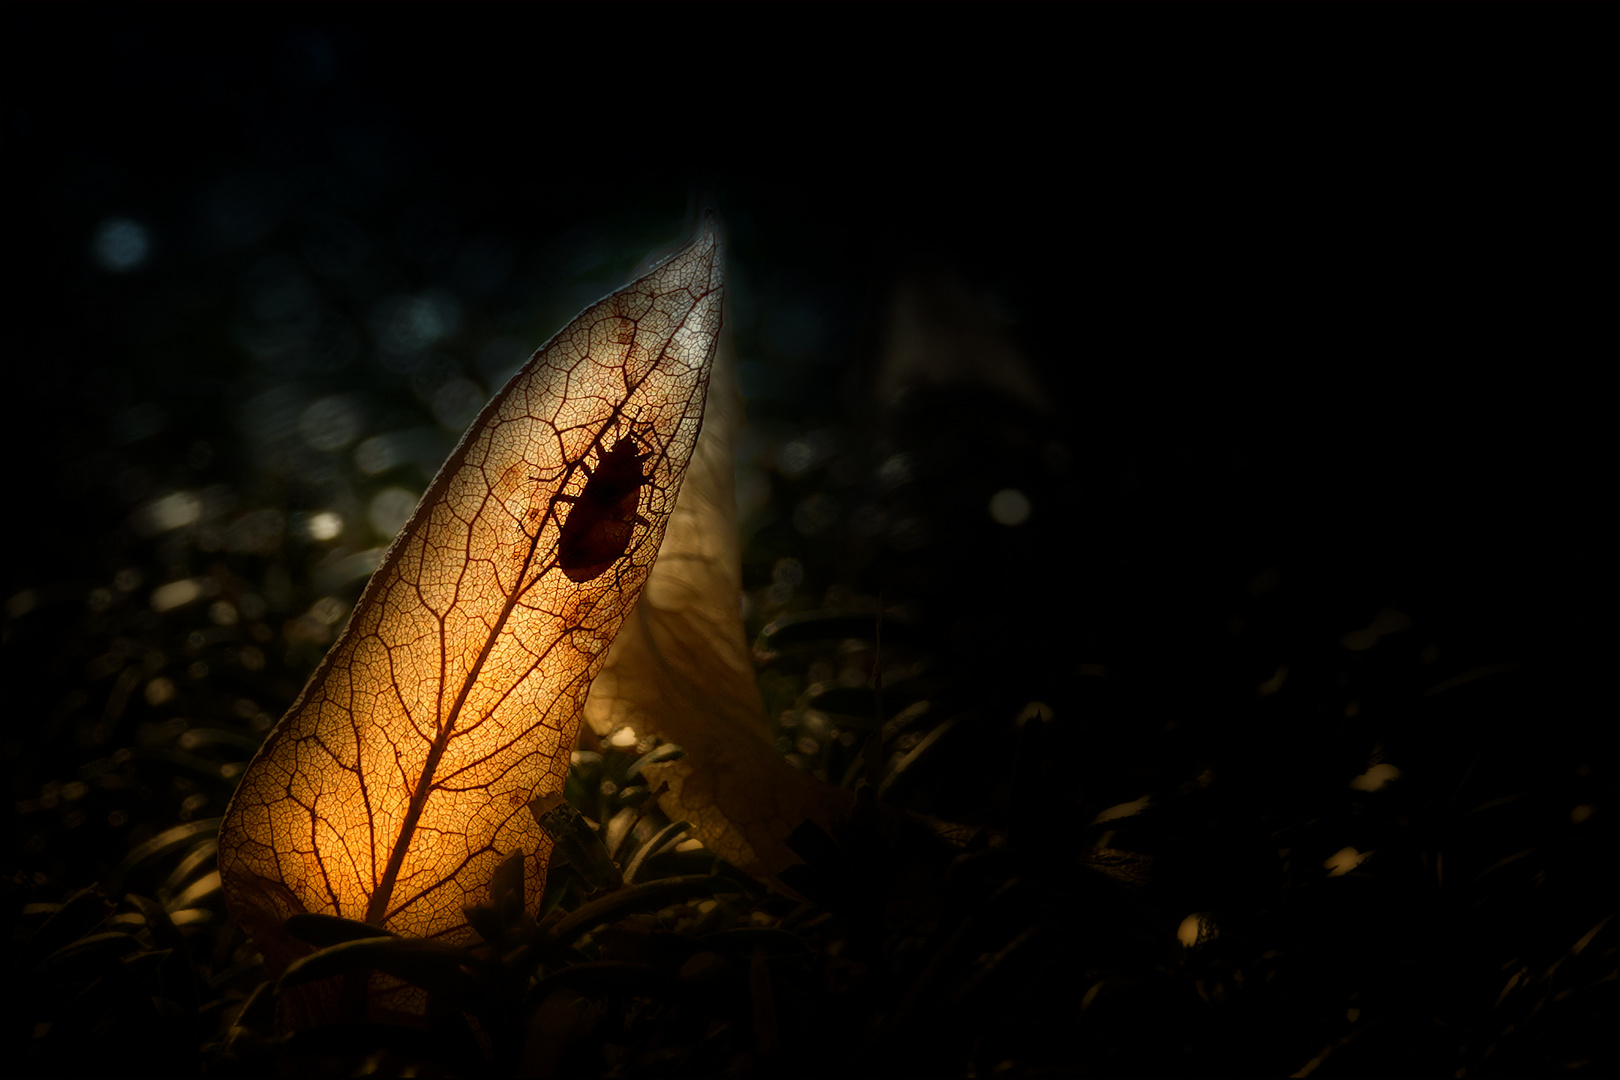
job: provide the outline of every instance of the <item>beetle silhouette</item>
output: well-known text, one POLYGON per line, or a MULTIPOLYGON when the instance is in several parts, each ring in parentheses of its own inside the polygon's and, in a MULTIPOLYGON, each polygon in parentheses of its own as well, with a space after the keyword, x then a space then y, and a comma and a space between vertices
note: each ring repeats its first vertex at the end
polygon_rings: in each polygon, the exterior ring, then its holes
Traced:
POLYGON ((642 470, 642 464, 653 452, 639 452, 634 437, 620 437, 602 457, 594 470, 582 463, 589 480, 579 496, 556 495, 557 501, 574 504, 561 528, 557 562, 569 580, 580 584, 601 575, 624 555, 631 542, 635 526, 651 524, 637 512, 641 487, 651 480, 642 470))

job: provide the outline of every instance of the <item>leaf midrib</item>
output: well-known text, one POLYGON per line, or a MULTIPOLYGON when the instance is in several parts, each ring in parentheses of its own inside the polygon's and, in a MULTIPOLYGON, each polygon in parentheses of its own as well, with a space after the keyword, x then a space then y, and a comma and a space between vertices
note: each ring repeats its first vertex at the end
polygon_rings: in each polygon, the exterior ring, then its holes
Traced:
MULTIPOLYGON (((398 913, 388 910, 403 862, 433 786, 433 777, 457 725, 462 710, 505 626, 528 587, 519 584, 508 596, 499 617, 491 628, 477 658, 463 678, 456 700, 430 748, 382 876, 367 905, 364 922, 383 928, 387 916, 398 913)), ((671 333, 660 350, 660 355, 637 383, 626 387, 626 401, 657 370, 666 358, 675 336, 671 333)), ((543 520, 532 537, 519 579, 532 567, 540 536, 544 534, 543 520)), ((696 313, 711 290, 693 294, 693 303, 681 321, 682 327, 696 313)), ((458 472, 464 463, 471 440, 457 452, 456 469, 446 469, 446 484, 458 472)), ((558 490, 578 465, 578 461, 569 463, 558 490)), ((608 423, 616 418, 622 410, 621 406, 615 407, 608 423)), ((446 651, 441 643, 441 663, 446 651)), ((423 519, 425 525, 432 519, 430 514, 423 519)), ((548 513, 555 514, 554 505, 548 513)))

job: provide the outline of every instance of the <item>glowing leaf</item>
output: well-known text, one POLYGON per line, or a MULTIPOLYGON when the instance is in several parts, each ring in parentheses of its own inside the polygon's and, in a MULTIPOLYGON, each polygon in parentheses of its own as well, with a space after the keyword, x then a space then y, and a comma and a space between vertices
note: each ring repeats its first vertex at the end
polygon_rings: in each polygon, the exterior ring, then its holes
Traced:
POLYGON ((627 727, 640 736, 656 732, 683 746, 684 759, 646 766, 643 771, 655 790, 666 781, 670 787, 659 803, 671 818, 688 820, 707 848, 754 874, 771 875, 800 860, 786 846, 785 837, 806 818, 828 827, 846 807, 847 795, 790 766, 778 752, 764 722, 763 707, 738 606, 741 578, 734 486, 734 445, 742 418, 727 340, 716 359, 705 424, 648 585, 591 690, 585 718, 603 736, 627 727))
MULTIPOLYGON (((473 938, 462 908, 484 902, 497 867, 515 851, 526 856, 525 903, 538 908, 550 846, 526 804, 562 787, 580 713, 593 677, 648 576, 701 425, 707 378, 721 322, 721 264, 716 229, 710 220, 697 236, 651 272, 588 309, 542 348, 481 413, 439 473, 375 573, 338 641, 246 771, 221 826, 219 859, 226 901, 277 975, 310 949, 283 929, 289 915, 317 913, 359 920, 400 935, 454 944, 473 938)), ((382 1002, 373 981, 373 1008, 418 1011, 407 987, 382 1002)))

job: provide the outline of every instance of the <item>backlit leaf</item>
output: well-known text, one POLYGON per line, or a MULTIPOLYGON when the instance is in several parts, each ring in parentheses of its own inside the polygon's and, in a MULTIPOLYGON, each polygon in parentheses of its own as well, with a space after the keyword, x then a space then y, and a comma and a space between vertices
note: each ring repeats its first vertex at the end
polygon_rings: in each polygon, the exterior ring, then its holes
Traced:
POLYGON ((372 578, 341 636, 246 771, 221 826, 219 856, 226 901, 278 976, 310 947, 283 931, 288 916, 312 912, 358 920, 399 935, 455 945, 475 939, 463 909, 484 902, 497 867, 514 852, 530 860, 523 876, 526 909, 539 908, 551 844, 527 807, 532 798, 562 789, 580 713, 591 682, 648 576, 701 424, 707 378, 721 319, 721 251, 713 221, 650 273, 589 308, 542 348, 481 413, 440 471, 372 578))

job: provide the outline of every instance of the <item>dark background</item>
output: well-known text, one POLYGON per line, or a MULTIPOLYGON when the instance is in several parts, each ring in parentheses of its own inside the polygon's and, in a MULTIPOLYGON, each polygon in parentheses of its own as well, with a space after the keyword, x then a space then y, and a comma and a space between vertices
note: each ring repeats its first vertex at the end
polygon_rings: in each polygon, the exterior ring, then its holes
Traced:
MULTIPOLYGON (((950 674, 939 694, 984 720, 992 748, 1026 701, 1087 722, 1064 729, 1060 804, 1092 810, 1185 783, 1215 761, 1266 805, 1329 774, 1341 785, 1379 754, 1453 783, 1466 773, 1541 792, 1547 805, 1524 835, 1566 837, 1574 804, 1612 834, 1614 810, 1614 11, 1612 7, 947 8, 117 7, 8 5, 3 16, 4 423, 11 502, 4 531, 6 871, 24 899, 47 900, 104 877, 131 843, 224 806, 209 788, 97 785, 121 749, 160 746, 190 725, 260 731, 286 708, 389 536, 479 405, 531 350, 712 204, 728 228, 728 303, 751 425, 739 460, 750 631, 777 615, 820 608, 867 610, 880 590, 950 674), (929 386, 892 401, 875 393, 896 287, 942 281, 1030 363, 1044 405, 1002 397, 971 382, 929 386), (1482 670, 1511 684, 1440 722, 1415 706, 1424 689, 1482 670), (996 525, 984 507, 1007 486, 1030 496, 1028 522, 996 525), (1283 665, 1297 702, 1265 713, 1252 702, 1283 665), (1344 642, 1389 609, 1407 621, 1373 648, 1344 642), (159 585, 200 581, 190 603, 151 603, 159 585), (1099 671, 1129 689, 1121 700, 1086 688, 1099 671)), ((1585 928, 1613 904, 1612 849, 1549 903, 1585 928)), ((993 821, 971 760, 918 807, 993 821)))
MULTIPOLYGON (((1395 34, 1380 11, 1104 12, 1022 18, 960 8, 905 16, 916 32, 858 30, 830 11, 767 12, 641 13, 628 29, 606 15, 479 9, 309 12, 17 7, 7 15, 6 237, 14 268, 5 363, 17 500, 31 525, 13 528, 6 588, 115 571, 95 541, 144 498, 221 480, 292 511, 317 509, 344 452, 390 426, 443 433, 411 451, 431 470, 467 409, 432 415, 433 394, 453 377, 486 391, 585 302, 623 281, 647 249, 680 236, 695 198, 717 205, 731 230, 733 320, 763 455, 808 430, 854 442, 877 410, 870 393, 892 285, 907 272, 938 266, 966 280, 1027 354, 1051 404, 1033 444, 1060 443, 1074 503, 1036 508, 1042 531, 1131 553, 1150 589, 1201 562, 1251 576, 1286 556, 1372 591, 1421 587, 1463 634, 1539 649, 1555 610, 1591 588, 1609 509, 1580 478, 1610 465, 1591 319, 1613 284, 1602 56, 1583 53, 1603 9, 1428 11, 1395 34), (321 465, 267 461, 243 431, 257 395, 281 386, 286 417, 323 396, 347 395, 359 426, 321 465), (146 255, 125 273, 96 264, 97 231, 122 220, 142 230, 146 255)), ((1104 565, 1067 559, 1045 586, 1094 588, 1117 576, 1104 565)))

